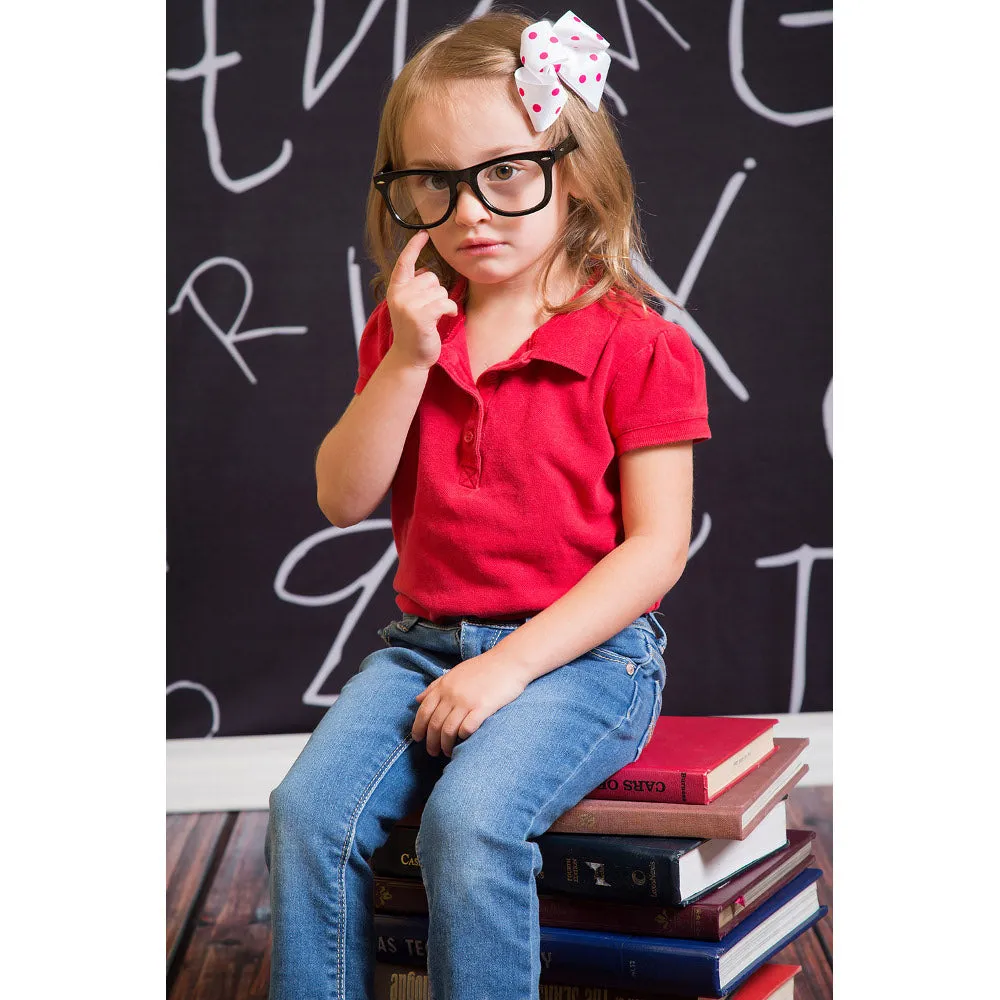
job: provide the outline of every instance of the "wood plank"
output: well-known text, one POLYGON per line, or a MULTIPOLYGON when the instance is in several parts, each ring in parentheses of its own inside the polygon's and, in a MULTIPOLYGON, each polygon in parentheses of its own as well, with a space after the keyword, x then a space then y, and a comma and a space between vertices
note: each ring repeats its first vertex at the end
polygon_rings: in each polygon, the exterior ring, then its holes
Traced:
POLYGON ((797 787, 789 797, 787 814, 789 827, 816 830, 817 836, 813 846, 817 864, 825 874, 818 884, 820 902, 830 908, 830 912, 814 929, 832 962, 833 952, 833 843, 832 786, 818 786, 805 788, 797 787))
POLYGON ((193 909, 215 855, 226 820, 226 813, 204 813, 200 814, 175 814, 166 816, 167 849, 166 854, 166 961, 168 973, 175 958, 178 946, 193 916, 193 909))
POLYGON ((270 946, 268 875, 264 857, 264 841, 268 815, 265 810, 239 814, 196 923, 180 969, 169 993, 170 1000, 265 1000, 268 993, 270 946))
POLYGON ((804 822, 812 829, 817 831, 818 838, 823 844, 827 855, 832 862, 833 856, 833 786, 813 786, 811 787, 796 787, 791 797, 801 809, 804 822))
POLYGON ((795 993, 795 1000, 832 1000, 832 970, 817 936, 811 930, 802 934, 769 961, 777 963, 798 964, 803 970, 796 976, 795 993))

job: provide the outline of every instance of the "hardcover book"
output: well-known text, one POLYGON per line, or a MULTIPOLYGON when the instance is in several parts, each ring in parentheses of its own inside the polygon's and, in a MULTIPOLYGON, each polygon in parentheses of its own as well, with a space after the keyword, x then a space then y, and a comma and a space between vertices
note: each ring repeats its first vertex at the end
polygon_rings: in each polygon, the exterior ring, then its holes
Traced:
MULTIPOLYGON (((569 982, 591 979, 609 988, 629 988, 719 998, 741 986, 760 966, 828 912, 819 902, 816 883, 822 873, 817 869, 807 869, 762 904, 760 908, 718 943, 541 926, 540 933, 542 977, 547 982, 569 982)), ((427 948, 427 916, 397 916, 374 913, 378 960, 425 967, 427 948)))
MULTIPOLYGON (((780 801, 744 840, 661 837, 636 837, 546 832, 537 838, 543 868, 538 877, 539 890, 627 902, 652 901, 681 906, 786 845, 786 806, 780 801)), ((386 843, 373 854, 370 865, 377 875, 419 878, 420 865, 416 855, 416 828, 395 826, 386 843)))
POLYGON ((591 792, 585 798, 678 803, 707 804, 770 756, 774 750, 773 729, 778 720, 729 717, 661 716, 639 760, 625 766, 591 792))
MULTIPOLYGON (((541 983, 539 987, 539 1000, 707 1000, 707 998, 641 991, 628 988, 608 988, 593 982, 578 982, 573 984, 555 984, 541 983)), ((378 963, 375 970, 374 1000, 432 1000, 427 971, 402 965, 378 963)), ((794 976, 800 970, 801 966, 766 964, 759 969, 735 992, 727 995, 727 1000, 793 1000, 794 976)), ((498 979, 503 972, 498 970, 498 979)))
MULTIPOLYGON (((541 925, 589 930, 615 930, 621 933, 718 941, 757 909, 772 895, 815 862, 811 847, 815 834, 810 831, 791 830, 787 847, 689 905, 683 906, 652 905, 648 903, 605 903, 599 900, 548 893, 539 888, 539 921, 541 925)), ((423 882, 415 878, 389 878, 376 875, 374 889, 374 908, 376 912, 404 915, 427 914, 427 900, 423 882)))
POLYGON ((557 819, 549 828, 550 832, 646 836, 658 836, 744 839, 807 773, 808 767, 801 759, 809 742, 807 738, 776 738, 774 753, 759 766, 708 805, 584 799, 557 819))

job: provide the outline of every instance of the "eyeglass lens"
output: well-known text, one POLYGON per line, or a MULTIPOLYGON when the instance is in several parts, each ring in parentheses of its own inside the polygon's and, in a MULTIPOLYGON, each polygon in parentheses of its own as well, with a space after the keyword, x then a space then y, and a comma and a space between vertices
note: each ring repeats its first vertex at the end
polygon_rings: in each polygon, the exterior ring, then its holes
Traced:
MULTIPOLYGON (((530 160, 510 160, 484 167, 476 176, 479 187, 490 206, 501 211, 512 212, 529 211, 540 207, 545 197, 545 183, 544 170, 540 163, 530 160)), ((387 188, 387 196, 396 214, 410 224, 432 225, 441 222, 447 216, 450 202, 450 190, 447 178, 439 173, 428 172, 408 175, 392 180, 387 188)))

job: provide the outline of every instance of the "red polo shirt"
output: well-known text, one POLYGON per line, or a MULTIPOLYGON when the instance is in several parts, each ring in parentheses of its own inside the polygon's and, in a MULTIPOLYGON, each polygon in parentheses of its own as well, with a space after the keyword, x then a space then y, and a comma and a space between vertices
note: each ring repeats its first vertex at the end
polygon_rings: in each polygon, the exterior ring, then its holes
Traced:
MULTIPOLYGON (((617 455, 634 448, 710 437, 703 361, 685 331, 653 311, 641 315, 636 304, 624 312, 600 301, 580 310, 550 318, 508 359, 491 367, 473 384, 465 337, 463 300, 467 279, 460 276, 449 295, 459 305, 459 315, 438 322, 443 345, 439 359, 431 369, 391 487, 391 521, 399 562, 393 585, 400 610, 435 621, 458 617, 508 618, 533 616, 558 599, 624 539, 617 455)), ((384 300, 374 310, 361 336, 356 393, 360 393, 393 341, 388 305, 384 300)))

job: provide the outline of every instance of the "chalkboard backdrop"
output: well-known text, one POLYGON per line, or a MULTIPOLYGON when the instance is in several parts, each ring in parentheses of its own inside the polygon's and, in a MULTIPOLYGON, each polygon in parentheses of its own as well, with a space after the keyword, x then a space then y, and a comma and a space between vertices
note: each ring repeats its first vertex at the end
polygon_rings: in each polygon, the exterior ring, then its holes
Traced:
MULTIPOLYGON (((488 3, 291 0, 170 0, 167 42, 167 460, 168 738, 310 732, 365 654, 383 645, 375 630, 399 614, 391 587, 396 564, 386 500, 369 520, 347 531, 331 527, 316 506, 313 468, 315 449, 352 397, 359 333, 375 304, 367 290, 375 268, 363 255, 363 222, 380 108, 389 84, 406 58, 433 32, 491 9, 488 3)), ((667 714, 772 713, 831 710, 832 578, 831 11, 770 0, 578 0, 571 9, 609 40, 612 62, 603 99, 617 123, 636 187, 652 271, 643 275, 685 307, 664 312, 686 328, 705 358, 713 439, 695 448, 695 520, 689 567, 661 606, 669 636, 667 714)), ((557 19, 567 8, 503 4, 535 18, 557 19)))

